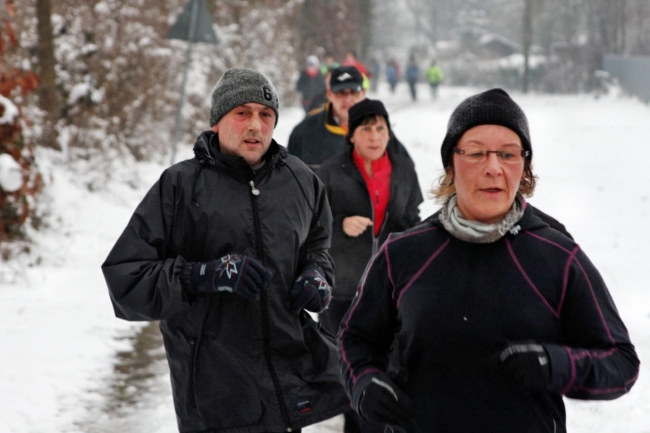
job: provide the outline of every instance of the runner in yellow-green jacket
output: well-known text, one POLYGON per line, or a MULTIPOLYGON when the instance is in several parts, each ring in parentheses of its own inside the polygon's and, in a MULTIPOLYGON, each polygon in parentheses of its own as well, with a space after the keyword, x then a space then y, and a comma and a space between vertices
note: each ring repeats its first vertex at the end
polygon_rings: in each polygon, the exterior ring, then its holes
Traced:
POLYGON ((431 89, 431 96, 432 100, 436 100, 438 96, 438 87, 443 78, 443 73, 439 66, 437 66, 436 62, 432 61, 431 65, 425 72, 427 79, 431 89))

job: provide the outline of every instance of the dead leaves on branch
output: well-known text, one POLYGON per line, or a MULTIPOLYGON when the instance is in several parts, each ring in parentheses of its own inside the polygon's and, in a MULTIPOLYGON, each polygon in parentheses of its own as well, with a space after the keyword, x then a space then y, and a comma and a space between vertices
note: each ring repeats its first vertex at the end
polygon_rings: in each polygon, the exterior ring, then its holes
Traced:
MULTIPOLYGON (((28 121, 18 107, 14 107, 11 101, 12 95, 19 93, 23 98, 37 87, 39 82, 37 75, 32 70, 23 70, 0 63, 0 93, 6 100, 0 100, 0 119, 9 110, 18 108, 17 115, 12 117, 8 116, 0 124, 0 154, 7 154, 13 158, 20 167, 20 174, 22 178, 22 184, 17 190, 5 191, 0 185, 0 242, 10 240, 25 239, 24 225, 30 216, 36 203, 34 199, 43 186, 43 179, 35 164, 33 149, 29 144, 24 141, 21 124, 28 121)), ((14 2, 9 0, 5 3, 7 16, 0 30, 0 57, 4 55, 10 47, 16 47, 18 43, 15 30, 11 20, 15 15, 14 2)))

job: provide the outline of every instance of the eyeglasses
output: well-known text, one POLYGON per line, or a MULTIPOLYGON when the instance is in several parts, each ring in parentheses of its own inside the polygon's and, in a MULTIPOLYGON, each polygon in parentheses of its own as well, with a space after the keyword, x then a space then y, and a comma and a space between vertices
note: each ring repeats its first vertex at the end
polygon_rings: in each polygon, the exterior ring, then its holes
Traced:
POLYGON ((491 153, 495 153, 499 162, 513 164, 523 162, 526 157, 530 156, 530 151, 521 149, 513 150, 493 150, 487 151, 480 148, 469 148, 463 149, 453 148, 453 151, 463 160, 472 163, 481 163, 487 161, 489 154, 491 153))

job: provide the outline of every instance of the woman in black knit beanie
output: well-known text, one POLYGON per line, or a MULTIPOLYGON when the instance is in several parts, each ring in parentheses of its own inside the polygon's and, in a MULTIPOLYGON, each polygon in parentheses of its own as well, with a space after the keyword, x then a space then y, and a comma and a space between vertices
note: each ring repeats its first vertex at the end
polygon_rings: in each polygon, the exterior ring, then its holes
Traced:
POLYGON ((503 89, 493 89, 465 99, 452 114, 440 152, 446 172, 434 194, 442 203, 442 209, 416 227, 390 236, 370 262, 362 278, 357 295, 342 322, 339 337, 340 367, 353 408, 366 419, 404 428, 408 432, 464 433, 489 432, 567 432, 563 397, 601 400, 614 399, 628 392, 638 377, 639 359, 601 275, 580 247, 565 235, 549 226, 525 200, 536 188, 532 165, 533 154, 526 115, 503 89), (398 365, 388 370, 390 350, 397 351, 398 365))
MULTIPOLYGON (((319 314, 320 323, 335 335, 338 331, 340 322, 352 302, 356 292, 359 280, 369 260, 391 232, 404 231, 420 222, 418 207, 423 198, 414 166, 409 157, 393 152, 388 144, 391 136, 389 117, 382 101, 365 99, 350 108, 346 151, 324 162, 317 174, 324 184, 333 217, 332 239, 329 251, 335 263, 335 283, 329 308, 319 314)), ((344 433, 383 433, 384 425, 361 421, 353 411, 345 414, 344 433)))

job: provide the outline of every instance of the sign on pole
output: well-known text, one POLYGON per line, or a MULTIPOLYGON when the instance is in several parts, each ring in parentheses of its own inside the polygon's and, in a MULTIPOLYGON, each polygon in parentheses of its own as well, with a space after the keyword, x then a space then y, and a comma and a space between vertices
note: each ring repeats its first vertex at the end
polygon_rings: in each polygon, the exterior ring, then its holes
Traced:
POLYGON ((192 47, 194 42, 200 42, 213 44, 217 44, 218 40, 212 26, 212 22, 209 17, 209 13, 202 0, 190 0, 186 5, 176 21, 169 30, 166 36, 167 39, 176 39, 188 41, 188 46, 186 52, 182 78, 181 90, 175 125, 175 129, 174 136, 171 159, 172 165, 175 161, 177 145, 180 140, 182 125, 182 109, 185 97, 185 88, 191 56, 192 47))
POLYGON ((213 24, 210 18, 209 12, 204 4, 203 0, 190 0, 186 5, 176 21, 169 30, 166 36, 167 39, 177 39, 192 42, 200 42, 212 44, 217 44, 218 40, 212 26, 213 24), (192 29, 192 22, 195 21, 194 29, 192 29))

